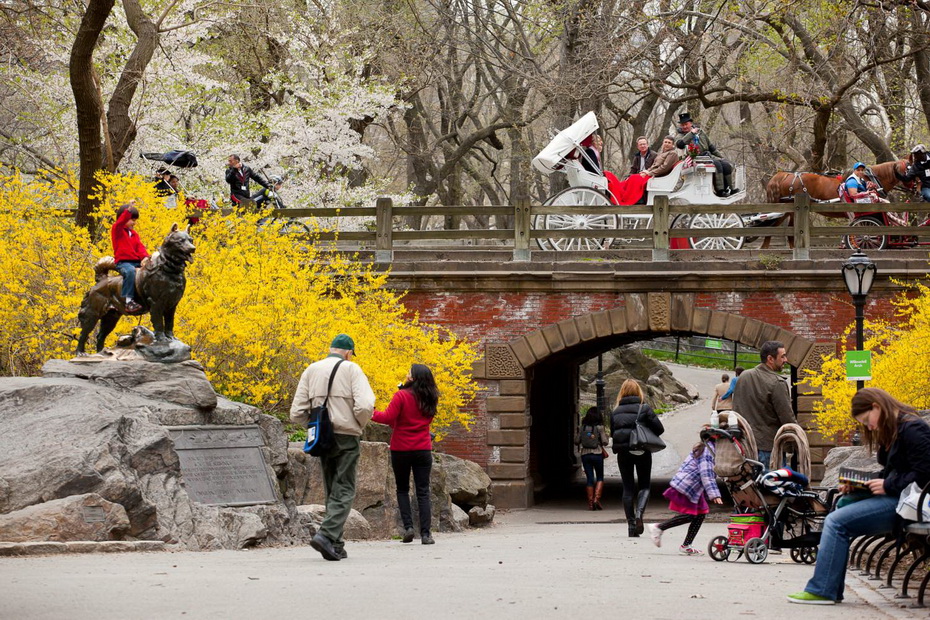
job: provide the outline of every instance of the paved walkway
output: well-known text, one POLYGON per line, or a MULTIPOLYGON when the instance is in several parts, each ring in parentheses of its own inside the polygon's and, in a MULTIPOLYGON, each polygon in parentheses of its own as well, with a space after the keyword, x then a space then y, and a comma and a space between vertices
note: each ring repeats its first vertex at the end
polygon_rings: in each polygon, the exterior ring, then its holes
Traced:
MULTIPOLYGON (((793 563, 787 554, 773 555, 761 566, 746 562, 718 563, 706 557, 685 557, 676 553, 685 529, 667 531, 664 548, 656 549, 647 538, 627 539, 619 499, 619 479, 609 480, 604 512, 584 511, 584 489, 579 485, 577 497, 546 503, 532 509, 499 515, 491 528, 459 534, 437 534, 436 546, 404 545, 397 541, 349 542, 347 560, 330 564, 309 548, 260 549, 240 552, 67 555, 0 559, 0 619, 249 618, 483 618, 599 618, 672 619, 739 618, 894 619, 927 618, 926 611, 908 609, 856 575, 848 574, 847 601, 834 607, 804 607, 786 603, 785 595, 802 589, 814 568, 793 563)), ((696 430, 709 414, 709 403, 702 401, 665 417, 670 447, 656 463, 658 493, 694 439, 696 430)), ((700 531, 695 545, 704 549, 712 537, 725 533, 726 510, 700 531)), ((651 503, 646 520, 656 521, 670 514, 659 497, 651 503)), ((695 385, 720 380, 716 371, 706 377, 690 376, 695 385)))
MULTIPOLYGON (((646 538, 628 539, 623 524, 590 522, 584 510, 544 507, 502 515, 495 527, 459 534, 439 534, 433 547, 389 541, 349 543, 349 559, 331 564, 309 548, 260 549, 245 551, 70 555, 0 559, 0 619, 244 618, 498 618, 632 617, 637 618, 778 618, 791 614, 820 619, 926 618, 926 613, 900 608, 854 575, 848 578, 847 601, 834 607, 802 607, 786 603, 785 594, 802 589, 813 568, 793 563, 787 555, 773 556, 764 564, 718 563, 706 557, 685 557, 676 552, 684 530, 670 530, 660 550, 646 538)), ((701 531, 697 543, 702 546, 726 527, 712 522, 701 531)))

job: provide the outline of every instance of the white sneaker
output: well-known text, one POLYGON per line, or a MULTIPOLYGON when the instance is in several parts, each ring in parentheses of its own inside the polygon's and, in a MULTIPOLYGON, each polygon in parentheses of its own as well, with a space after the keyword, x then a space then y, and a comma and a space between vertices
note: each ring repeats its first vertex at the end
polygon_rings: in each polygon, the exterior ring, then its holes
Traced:
POLYGON ((653 524, 648 524, 649 534, 652 541, 656 547, 661 547, 661 539, 663 531, 657 525, 653 524))
POLYGON ((695 556, 703 555, 703 551, 694 548, 689 545, 681 545, 678 552, 684 555, 688 555, 695 556))

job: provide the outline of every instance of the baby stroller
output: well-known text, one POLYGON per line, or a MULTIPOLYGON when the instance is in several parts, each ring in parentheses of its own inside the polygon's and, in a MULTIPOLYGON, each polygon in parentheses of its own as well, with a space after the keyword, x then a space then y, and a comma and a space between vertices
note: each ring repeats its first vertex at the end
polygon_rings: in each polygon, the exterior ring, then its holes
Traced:
POLYGON ((745 556, 750 563, 757 564, 765 561, 770 550, 790 549, 790 558, 795 562, 811 564, 815 563, 824 520, 829 512, 829 504, 820 493, 810 489, 808 477, 802 473, 788 467, 776 469, 763 474, 763 464, 755 459, 756 455, 750 428, 738 414, 726 428, 713 428, 705 431, 709 437, 716 440, 717 454, 743 454, 742 462, 733 466, 733 459, 720 465, 729 466, 729 471, 717 470, 731 496, 735 507, 728 526, 728 535, 715 537, 708 545, 708 555, 716 561, 736 561, 745 556))

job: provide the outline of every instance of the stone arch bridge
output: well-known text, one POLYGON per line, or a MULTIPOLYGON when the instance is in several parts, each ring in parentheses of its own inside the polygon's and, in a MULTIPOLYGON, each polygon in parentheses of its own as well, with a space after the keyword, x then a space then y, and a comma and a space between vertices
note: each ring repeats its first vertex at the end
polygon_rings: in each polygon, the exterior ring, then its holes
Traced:
MULTIPOLYGON (((470 432, 455 431, 443 442, 444 450, 479 462, 492 478, 495 504, 509 509, 533 505, 535 491, 571 468, 572 442, 577 406, 579 365, 599 354, 622 345, 666 335, 700 335, 728 339, 756 348, 769 339, 786 343, 799 422, 807 426, 817 394, 797 380, 805 370, 819 368, 824 354, 835 352, 846 327, 854 321, 854 312, 839 271, 847 253, 815 261, 783 261, 765 269, 757 258, 736 262, 696 256, 676 262, 536 262, 527 264, 457 261, 432 252, 428 258, 394 263, 389 281, 391 287, 407 291, 404 303, 425 322, 438 324, 478 343, 484 354, 473 370, 481 391, 470 407, 477 421, 470 432)), ((900 281, 925 277, 926 259, 879 260, 878 276, 866 308, 866 317, 893 316, 892 298, 901 292, 900 281)), ((820 463, 832 442, 811 432, 812 459, 820 463)))

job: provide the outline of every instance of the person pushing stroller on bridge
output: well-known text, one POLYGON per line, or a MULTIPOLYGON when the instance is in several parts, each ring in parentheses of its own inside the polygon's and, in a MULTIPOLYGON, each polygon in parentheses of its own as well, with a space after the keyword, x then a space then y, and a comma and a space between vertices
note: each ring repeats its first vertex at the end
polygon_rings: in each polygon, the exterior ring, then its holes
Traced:
POLYGON ((676 143, 677 148, 686 149, 690 146, 694 147, 696 156, 709 156, 713 162, 716 170, 714 177, 714 189, 716 194, 721 197, 726 197, 738 193, 740 189, 732 186, 733 165, 723 157, 704 130, 696 126, 689 112, 685 111, 679 114, 678 127, 678 134, 679 138, 676 143))

